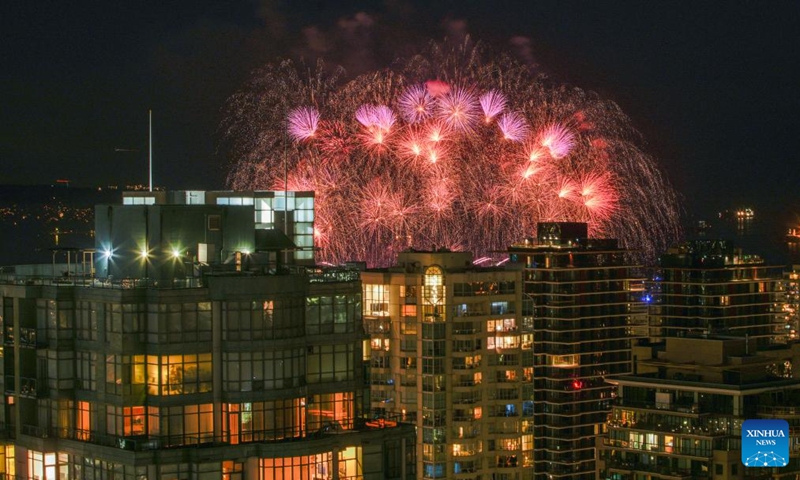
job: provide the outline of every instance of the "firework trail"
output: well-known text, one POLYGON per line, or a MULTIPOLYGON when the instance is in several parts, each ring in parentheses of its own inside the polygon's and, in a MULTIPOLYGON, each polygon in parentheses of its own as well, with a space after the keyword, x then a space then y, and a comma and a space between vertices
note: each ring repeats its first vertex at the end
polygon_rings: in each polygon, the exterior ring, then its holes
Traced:
POLYGON ((400 250, 444 247, 472 251, 478 256, 489 255, 534 234, 537 221, 580 221, 589 223, 592 236, 616 238, 639 254, 639 261, 650 262, 680 235, 677 199, 651 158, 637 147, 638 134, 617 106, 579 89, 549 84, 545 78, 533 76, 525 66, 503 57, 495 61, 484 61, 475 47, 431 45, 428 50, 397 68, 366 74, 344 83, 341 70, 326 74, 322 64, 311 77, 302 77, 292 62, 270 65, 258 72, 244 89, 229 100, 221 127, 221 148, 232 160, 228 183, 235 189, 283 189, 283 160, 289 163, 288 189, 316 191, 315 239, 320 250, 316 260, 334 263, 360 259, 373 266, 391 265, 400 250))

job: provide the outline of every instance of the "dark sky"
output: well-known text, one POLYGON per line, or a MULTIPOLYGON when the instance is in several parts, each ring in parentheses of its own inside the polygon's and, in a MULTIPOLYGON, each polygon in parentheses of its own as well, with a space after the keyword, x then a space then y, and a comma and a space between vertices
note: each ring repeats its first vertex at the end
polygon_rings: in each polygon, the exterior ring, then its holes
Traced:
POLYGON ((591 90, 620 104, 647 141, 646 150, 657 158, 684 200, 689 216, 702 217, 719 210, 746 204, 774 212, 800 208, 797 192, 800 185, 800 96, 797 89, 800 70, 800 3, 793 1, 494 1, 490 2, 385 0, 381 2, 250 0, 77 1, 9 0, 0 5, 0 93, 0 183, 48 183, 63 177, 81 185, 146 182, 147 110, 153 108, 155 183, 171 189, 223 188, 225 166, 215 154, 215 133, 225 99, 241 86, 251 70, 278 57, 308 58, 322 53, 329 63, 343 63, 351 76, 388 65, 393 58, 417 51, 427 40, 467 34, 497 50, 525 40, 536 63, 557 80, 591 90), (114 153, 115 147, 141 151, 114 153))

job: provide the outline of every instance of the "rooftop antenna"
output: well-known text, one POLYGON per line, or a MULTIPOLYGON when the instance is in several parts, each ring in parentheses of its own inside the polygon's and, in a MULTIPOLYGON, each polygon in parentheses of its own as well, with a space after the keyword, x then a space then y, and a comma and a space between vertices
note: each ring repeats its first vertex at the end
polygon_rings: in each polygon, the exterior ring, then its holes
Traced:
POLYGON ((148 134, 149 142, 149 192, 153 192, 153 175, 152 152, 152 109, 149 109, 149 136, 148 134))

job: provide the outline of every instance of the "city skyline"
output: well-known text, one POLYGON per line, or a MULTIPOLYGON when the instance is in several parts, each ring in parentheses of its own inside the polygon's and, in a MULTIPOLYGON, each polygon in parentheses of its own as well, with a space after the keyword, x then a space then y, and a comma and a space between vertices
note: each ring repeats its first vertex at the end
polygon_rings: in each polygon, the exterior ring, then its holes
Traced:
POLYGON ((279 58, 325 58, 328 63, 345 65, 349 78, 417 52, 429 40, 470 38, 537 64, 537 70, 562 83, 597 92, 602 98, 617 102, 642 134, 646 146, 681 195, 689 218, 707 218, 714 212, 744 204, 772 216, 797 204, 789 189, 797 180, 793 163, 798 97, 790 82, 799 65, 791 50, 798 11, 790 2, 779 2, 762 9, 743 2, 721 5, 642 5, 626 2, 589 6, 571 2, 540 2, 531 7, 519 2, 502 2, 496 6, 397 2, 378 7, 368 2, 291 9, 279 2, 229 4, 220 2, 186 8, 160 7, 92 9, 81 5, 46 10, 36 5, 15 6, 4 18, 15 21, 6 28, 11 41, 5 43, 10 73, 2 82, 8 99, 2 118, 5 133, 0 152, 7 167, 0 177, 0 183, 44 183, 64 176, 80 186, 146 180, 147 109, 154 108, 155 183, 173 188, 222 188, 227 168, 215 154, 215 132, 221 119, 219 111, 227 97, 242 87, 250 70, 279 58), (114 152, 115 148, 136 149, 140 152, 114 152), (53 178, 41 179, 43 170, 53 178))
POLYGON ((718 241, 704 241, 669 251, 660 273, 647 280, 616 240, 590 237, 587 223, 539 223, 536 238, 509 247, 507 262, 486 268, 467 251, 404 251, 390 269, 365 269, 364 263, 327 268, 302 255, 317 249, 301 247, 303 224, 316 218, 314 195, 279 192, 123 192, 122 205, 98 205, 95 214, 95 248, 54 250, 53 263, 13 266, 0 277, 6 404, 0 419, 8 435, 0 464, 7 474, 24 478, 84 478, 99 469, 132 478, 219 478, 226 480, 277 478, 363 478, 367 480, 424 478, 545 480, 555 478, 632 478, 634 469, 683 478, 738 478, 742 420, 789 415, 793 426, 799 418, 792 404, 798 381, 791 376, 798 344, 786 342, 796 334, 796 273, 787 275, 718 241), (699 361, 666 355, 677 350, 699 361), (737 344, 715 335, 739 336, 737 344), (655 415, 667 423, 647 421, 655 415))

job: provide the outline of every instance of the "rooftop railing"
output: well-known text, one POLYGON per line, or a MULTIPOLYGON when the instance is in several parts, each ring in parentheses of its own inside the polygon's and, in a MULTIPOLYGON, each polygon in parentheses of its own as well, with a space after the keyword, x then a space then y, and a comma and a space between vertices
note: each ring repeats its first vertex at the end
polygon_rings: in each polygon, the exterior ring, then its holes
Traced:
MULTIPOLYGON (((80 287, 126 290, 144 288, 175 289, 202 288, 207 285, 207 277, 231 275, 254 276, 254 272, 240 272, 224 270, 219 271, 213 270, 204 273, 200 276, 192 277, 158 279, 142 277, 132 277, 116 278, 111 276, 102 278, 81 274, 58 276, 18 274, 8 270, 5 266, 5 270, 0 270, 0 284, 9 285, 34 286, 80 287)), ((257 276, 286 274, 306 276, 308 283, 331 283, 356 282, 360 280, 360 272, 352 269, 333 267, 316 267, 292 266, 279 271, 261 272, 257 276)))

